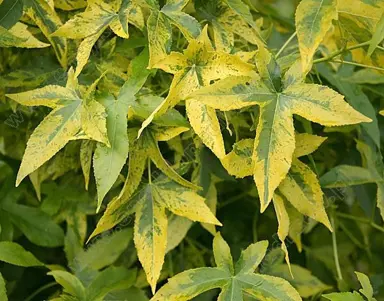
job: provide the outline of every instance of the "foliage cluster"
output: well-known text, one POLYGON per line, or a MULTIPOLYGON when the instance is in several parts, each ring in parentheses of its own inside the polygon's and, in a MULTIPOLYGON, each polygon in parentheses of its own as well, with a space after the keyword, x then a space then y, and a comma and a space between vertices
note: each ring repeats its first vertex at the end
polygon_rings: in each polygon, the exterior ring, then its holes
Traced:
POLYGON ((0 1, 0 300, 100 301, 105 300, 158 301, 325 300, 365 301, 384 300, 384 164, 382 156, 384 77, 384 0, 10 0, 0 1))

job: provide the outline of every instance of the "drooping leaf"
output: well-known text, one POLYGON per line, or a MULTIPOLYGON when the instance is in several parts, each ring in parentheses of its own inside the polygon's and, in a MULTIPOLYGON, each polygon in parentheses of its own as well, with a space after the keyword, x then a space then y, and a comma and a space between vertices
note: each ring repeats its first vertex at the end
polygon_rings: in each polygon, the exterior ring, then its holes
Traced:
POLYGON ((376 25, 374 33, 370 42, 370 43, 367 54, 369 56, 371 56, 376 47, 381 43, 384 38, 384 12, 376 25))
POLYGON ((129 201, 122 202, 118 200, 109 205, 92 236, 108 229, 129 215, 135 212, 135 227, 134 238, 139 258, 147 275, 147 279, 154 291, 162 267, 167 245, 167 217, 165 209, 169 210, 175 214, 186 217, 194 221, 206 222, 220 225, 208 207, 204 204, 204 199, 193 191, 163 177, 143 186, 129 201))

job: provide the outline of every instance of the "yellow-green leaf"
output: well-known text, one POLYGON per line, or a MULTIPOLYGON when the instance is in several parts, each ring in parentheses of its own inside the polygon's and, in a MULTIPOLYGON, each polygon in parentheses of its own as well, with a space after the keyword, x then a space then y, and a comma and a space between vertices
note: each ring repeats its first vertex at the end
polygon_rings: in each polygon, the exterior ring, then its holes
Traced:
MULTIPOLYGON (((151 123, 153 119, 163 114, 193 92, 205 85, 209 84, 211 80, 214 80, 232 75, 236 75, 247 74, 252 70, 252 66, 242 61, 239 57, 221 52, 215 52, 207 35, 207 27, 205 27, 198 39, 190 41, 189 45, 183 54, 173 52, 168 56, 154 66, 174 74, 174 78, 172 82, 168 96, 153 112, 143 123, 140 132, 151 123)), ((193 128, 202 140, 219 158, 224 156, 225 152, 219 123, 214 110, 210 110, 201 104, 195 104, 195 99, 187 100, 187 114, 193 128)))
POLYGON ((83 140, 80 149, 80 159, 81 167, 83 172, 85 183, 85 189, 88 190, 89 181, 90 177, 90 173, 92 162, 92 155, 94 151, 95 145, 93 141, 87 140, 83 140))
POLYGON ((57 58, 63 68, 65 69, 67 68, 68 60, 67 55, 68 51, 68 47, 66 39, 61 37, 55 37, 51 35, 62 25, 61 20, 53 8, 49 5, 47 1, 43 0, 24 0, 24 5, 25 11, 29 17, 33 20, 40 29, 51 44, 55 52, 57 58))
POLYGON ((22 23, 18 22, 13 27, 8 30, 0 26, 0 47, 12 47, 35 48, 42 48, 50 46, 50 45, 42 42, 37 39, 28 31, 27 26, 22 23))
POLYGON ((236 272, 233 268, 229 247, 218 232, 215 237, 214 242, 214 257, 218 267, 212 268, 199 268, 185 271, 169 279, 167 284, 162 287, 151 300, 154 301, 185 301, 190 300, 206 291, 218 288, 222 291, 217 300, 222 301, 242 300, 245 293, 249 294, 259 300, 269 300, 278 301, 282 300, 293 301, 300 301, 301 299, 298 293, 288 282, 281 278, 257 274, 253 272, 260 263, 264 256, 268 246, 268 241, 263 241, 250 245, 242 254, 239 260, 236 264, 236 272))
POLYGON ((337 0, 302 0, 297 8, 295 20, 300 52, 302 60, 302 65, 303 73, 307 73, 311 68, 313 55, 331 27, 333 20, 337 19, 338 15, 337 10, 337 0))

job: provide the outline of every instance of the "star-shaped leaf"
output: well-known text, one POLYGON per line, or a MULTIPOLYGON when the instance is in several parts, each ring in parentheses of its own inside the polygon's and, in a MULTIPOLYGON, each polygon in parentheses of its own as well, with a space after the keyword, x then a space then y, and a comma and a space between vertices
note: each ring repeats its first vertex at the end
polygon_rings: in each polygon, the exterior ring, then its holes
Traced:
POLYGON ((110 228, 132 213, 136 213, 134 236, 135 243, 139 258, 147 275, 147 279, 154 292, 164 260, 167 244, 167 220, 166 209, 177 215, 185 217, 194 221, 198 221, 212 224, 221 225, 205 203, 203 198, 194 191, 168 178, 169 176, 179 182, 187 182, 172 170, 163 159, 157 157, 161 153, 153 148, 157 146, 149 146, 153 138, 147 137, 139 139, 146 140, 146 150, 141 149, 141 155, 136 155, 134 150, 135 146, 132 145, 133 153, 130 157, 129 173, 127 179, 126 185, 130 185, 129 190, 123 191, 126 194, 130 192, 131 196, 128 202, 126 198, 122 203, 122 198, 118 198, 112 201, 109 205, 92 236, 110 228), (141 178, 138 174, 143 172, 144 167, 140 163, 146 163, 147 159, 145 153, 154 161, 161 171, 165 171, 166 176, 161 176, 145 185, 143 185, 133 196, 132 184, 129 180, 136 181, 137 187, 141 178), (140 160, 139 165, 137 160, 140 160))
POLYGON ((176 26, 185 37, 189 40, 198 37, 201 31, 201 27, 197 20, 191 16, 183 12, 182 9, 188 4, 189 0, 167 0, 167 2, 160 10, 158 0, 146 1, 149 5, 151 9, 151 13, 147 21, 147 27, 150 55, 149 68, 157 67, 154 65, 165 58, 170 52, 172 44, 172 25, 176 26))
POLYGON ((110 1, 102 0, 89 1, 85 12, 76 14, 74 18, 68 21, 56 31, 53 35, 66 37, 72 39, 84 39, 80 44, 77 55, 77 62, 76 75, 80 74, 80 73, 87 62, 90 55, 91 49, 103 32, 109 27, 110 27, 113 32, 120 37, 125 38, 129 38, 128 27, 128 22, 142 30, 144 26, 144 21, 142 12, 135 2, 130 0, 114 0, 110 1))
MULTIPOLYGON (((264 43, 256 26, 251 26, 244 18, 244 16, 248 15, 248 20, 252 20, 250 24, 254 24, 253 19, 249 12, 249 8, 247 14, 239 14, 229 6, 230 2, 236 2, 241 3, 238 1, 207 0, 206 0, 197 0, 195 5, 198 13, 206 20, 210 23, 213 31, 215 45, 218 50, 227 51, 229 52, 233 47, 234 43, 234 33, 250 43, 256 45, 263 45, 264 43)), ((244 3, 243 6, 247 6, 244 3)))
POLYGON ((281 278, 265 275, 257 274, 253 272, 259 265, 265 255, 268 245, 268 241, 261 241, 251 245, 241 253, 239 260, 234 265, 228 244, 223 239, 219 232, 215 237, 213 243, 213 248, 215 260, 217 267, 206 267, 195 269, 185 271, 171 278, 156 294, 150 301, 185 301, 190 300, 206 291, 217 288, 222 290, 217 300, 234 301, 242 301, 244 293, 261 300, 274 300, 299 301, 301 299, 297 291, 285 280, 281 278))
MULTIPOLYGON (((168 96, 152 113, 143 123, 141 131, 155 119, 163 114, 193 92, 204 86, 209 85, 210 81, 226 77, 230 75, 236 75, 247 74, 252 70, 252 66, 242 61, 239 57, 222 52, 215 51, 211 44, 207 34, 207 27, 205 27, 198 39, 190 41, 189 45, 183 53, 173 52, 162 61, 158 63, 154 66, 174 75, 168 96)), ((195 100, 188 100, 186 103, 186 110, 190 123, 194 130, 202 140, 219 158, 225 155, 224 145, 219 122, 215 110, 195 100)))
POLYGON ((213 108, 225 111, 238 109, 255 105, 260 105, 260 112, 253 152, 254 172, 254 179, 259 192, 262 212, 266 209, 272 198, 274 191, 287 174, 291 166, 295 145, 294 136, 293 115, 296 114, 314 122, 329 126, 352 124, 363 122, 370 122, 371 120, 355 110, 343 100, 343 96, 327 87, 319 85, 302 83, 302 73, 297 71, 298 64, 294 64, 286 73, 283 79, 280 73, 280 69, 270 53, 265 48, 260 48, 257 58, 257 67, 260 75, 234 77, 230 77, 217 82, 210 86, 202 88, 188 97, 189 100, 195 100, 213 108))
MULTIPOLYGON (((290 232, 291 228, 298 227, 298 222, 302 223, 302 214, 322 223, 332 231, 331 226, 324 208, 323 195, 319 182, 315 173, 307 166, 298 159, 315 151, 326 138, 313 135, 305 134, 297 134, 295 138, 296 147, 293 156, 291 168, 285 178, 279 185, 273 196, 273 202, 279 224, 278 235, 282 243, 282 248, 286 255, 286 259, 289 264, 288 252, 284 242, 285 238, 292 233, 294 241, 298 243, 298 248, 301 249, 301 240, 294 231, 290 232)), ((251 139, 244 139, 235 144, 232 151, 221 160, 224 166, 230 174, 240 177, 251 176, 254 172, 254 163, 252 156, 254 141, 251 139)))
POLYGON ((45 118, 34 131, 29 139, 18 174, 16 184, 17 185, 28 175, 37 169, 52 157, 70 141, 79 137, 92 139, 103 143, 109 145, 107 134, 106 123, 105 108, 93 98, 93 94, 98 80, 85 91, 82 93, 73 72, 70 68, 66 87, 51 85, 41 88, 25 92, 14 94, 7 94, 7 96, 22 105, 29 106, 45 106, 53 109, 45 118))

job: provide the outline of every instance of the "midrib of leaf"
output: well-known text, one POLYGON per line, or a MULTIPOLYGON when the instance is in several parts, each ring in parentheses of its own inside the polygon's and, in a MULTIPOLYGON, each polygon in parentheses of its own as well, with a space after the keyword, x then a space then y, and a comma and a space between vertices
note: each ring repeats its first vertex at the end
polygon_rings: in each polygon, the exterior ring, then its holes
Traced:
POLYGON ((310 30, 310 34, 309 36, 311 37, 313 32, 313 28, 316 20, 323 4, 324 0, 321 0, 321 4, 320 2, 318 9, 314 18, 313 18, 310 30))
MULTIPOLYGON (((112 165, 112 161, 113 155, 115 151, 116 132, 117 126, 117 118, 115 118, 115 122, 113 124, 113 135, 111 140, 110 143, 111 152, 109 152, 108 156, 108 160, 109 162, 107 172, 109 177, 110 173, 111 175, 112 165)), ((116 99, 113 104, 114 110, 118 107, 118 102, 116 99)))
MULTIPOLYGON (((270 159, 270 152, 272 140, 272 134, 274 134, 274 127, 276 116, 278 110, 277 110, 279 106, 280 93, 278 93, 276 99, 275 108, 273 117, 271 130, 269 138, 268 147, 268 154, 265 166, 267 172, 269 171, 270 159)), ((264 201, 267 202, 268 202, 269 196, 269 188, 268 190, 269 184, 269 173, 268 175, 264 181, 264 201)))
MULTIPOLYGON (((78 103, 77 105, 71 114, 65 119, 63 119, 63 121, 59 127, 57 131, 50 135, 50 136, 47 141, 48 141, 47 145, 49 145, 58 134, 61 133, 66 124, 67 124, 68 120, 71 120, 73 116, 77 113, 78 107, 81 106, 81 100, 77 99, 78 103)), ((63 109, 65 109, 69 107, 70 105, 69 106, 58 108, 56 112, 55 113, 63 109)))
MULTIPOLYGON (((249 285, 252 287, 258 289, 256 288, 261 286, 256 286, 252 283, 239 279, 237 279, 238 281, 249 285)), ((272 295, 274 295, 273 292, 274 291, 271 291, 265 288, 262 289, 265 291, 266 291, 272 295)))

